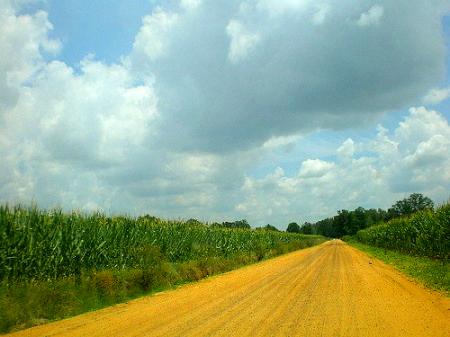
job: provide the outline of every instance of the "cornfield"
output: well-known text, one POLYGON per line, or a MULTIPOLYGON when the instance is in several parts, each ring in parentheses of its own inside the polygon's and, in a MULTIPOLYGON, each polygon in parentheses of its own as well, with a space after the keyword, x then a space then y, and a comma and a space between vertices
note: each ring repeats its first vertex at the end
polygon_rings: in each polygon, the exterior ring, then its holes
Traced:
POLYGON ((385 224, 368 228, 357 232, 356 237, 360 242, 376 246, 399 251, 414 255, 426 256, 436 258, 448 260, 450 257, 450 203, 440 207, 435 211, 431 210, 421 211, 416 213, 411 216, 393 219, 385 224))
POLYGON ((35 207, 27 208, 19 206, 11 207, 4 205, 0 208, 0 279, 54 279, 66 276, 76 276, 85 271, 110 269, 143 268, 151 267, 157 258, 173 262, 179 262, 208 257, 232 257, 236 254, 261 254, 280 245, 300 242, 303 248, 323 241, 322 237, 314 237, 267 231, 229 229, 209 227, 203 224, 178 221, 167 221, 151 217, 134 218, 121 216, 111 217, 100 214, 85 214, 74 212, 67 214, 59 210, 40 210, 35 207))

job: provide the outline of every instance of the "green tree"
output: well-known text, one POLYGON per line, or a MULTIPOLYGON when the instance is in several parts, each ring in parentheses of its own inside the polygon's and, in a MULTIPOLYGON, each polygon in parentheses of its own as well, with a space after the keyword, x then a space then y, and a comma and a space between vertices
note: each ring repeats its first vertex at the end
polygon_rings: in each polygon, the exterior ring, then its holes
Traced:
POLYGON ((304 234, 313 234, 313 225, 311 223, 305 222, 302 227, 301 226, 300 232, 304 234))
POLYGON ((186 221, 187 226, 188 225, 202 226, 203 225, 199 220, 192 218, 186 221))
POLYGON ((300 227, 297 223, 293 222, 289 224, 286 231, 288 232, 295 233, 299 233, 300 231, 300 227))
POLYGON ((222 227, 231 228, 237 228, 250 229, 251 227, 247 220, 243 219, 244 220, 240 220, 232 222, 224 222, 222 223, 222 227))
POLYGON ((407 198, 397 201, 388 211, 389 218, 393 218, 414 213, 420 210, 429 209, 433 209, 434 205, 431 199, 419 193, 413 193, 407 198))
POLYGON ((263 229, 268 230, 275 231, 279 231, 276 227, 269 224, 268 224, 264 227, 263 228, 263 229))

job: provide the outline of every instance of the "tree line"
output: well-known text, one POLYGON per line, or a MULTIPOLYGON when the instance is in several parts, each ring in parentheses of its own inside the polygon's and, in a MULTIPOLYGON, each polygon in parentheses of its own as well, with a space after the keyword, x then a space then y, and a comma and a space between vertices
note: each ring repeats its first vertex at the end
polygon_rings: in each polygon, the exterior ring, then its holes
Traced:
MULTIPOLYGON (((398 201, 386 210, 379 208, 366 209, 361 207, 351 210, 342 209, 337 211, 337 215, 320 220, 314 223, 305 222, 302 226, 295 222, 289 223, 285 232, 322 235, 328 237, 340 238, 346 235, 355 235, 359 230, 406 215, 411 214, 424 209, 433 209, 434 205, 431 199, 419 193, 413 193, 408 197, 398 201)), ((251 225, 245 219, 233 221, 226 221, 221 223, 215 222, 209 224, 210 227, 220 228, 241 229, 252 229, 251 225)), ((279 231, 275 226, 268 224, 265 226, 253 228, 256 230, 279 231)), ((203 226, 205 225, 196 219, 190 219, 185 222, 191 225, 197 224, 203 226)))
POLYGON ((359 230, 406 215, 411 214, 424 209, 433 209, 434 205, 431 199, 418 193, 413 193, 408 197, 398 201, 391 206, 388 210, 379 209, 367 209, 360 207, 353 210, 339 210, 335 216, 323 219, 314 223, 310 223, 306 222, 301 226, 294 222, 290 223, 287 228, 287 232, 293 232, 307 234, 316 234, 338 238, 347 235, 355 235, 359 230))

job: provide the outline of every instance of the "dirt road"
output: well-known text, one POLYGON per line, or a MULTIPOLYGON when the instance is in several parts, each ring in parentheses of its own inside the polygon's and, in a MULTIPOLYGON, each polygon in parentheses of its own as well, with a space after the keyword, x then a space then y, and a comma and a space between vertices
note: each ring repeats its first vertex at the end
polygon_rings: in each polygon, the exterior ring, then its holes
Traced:
POLYGON ((379 337, 450 336, 450 300, 430 292, 408 280, 388 266, 372 259, 338 240, 334 240, 316 247, 293 253, 177 289, 77 317, 23 331, 10 336, 153 336, 273 336, 354 337, 374 336, 379 337))

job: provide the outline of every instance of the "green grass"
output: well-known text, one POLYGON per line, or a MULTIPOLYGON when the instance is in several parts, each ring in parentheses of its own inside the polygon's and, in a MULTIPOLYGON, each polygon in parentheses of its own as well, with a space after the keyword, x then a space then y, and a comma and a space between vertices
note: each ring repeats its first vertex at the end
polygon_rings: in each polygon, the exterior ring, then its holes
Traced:
POLYGON ((450 297, 450 263, 447 261, 433 259, 425 257, 421 257, 413 256, 402 253, 368 245, 346 238, 347 243, 373 257, 377 258, 390 265, 429 288, 436 290, 442 293, 446 296, 450 297))

